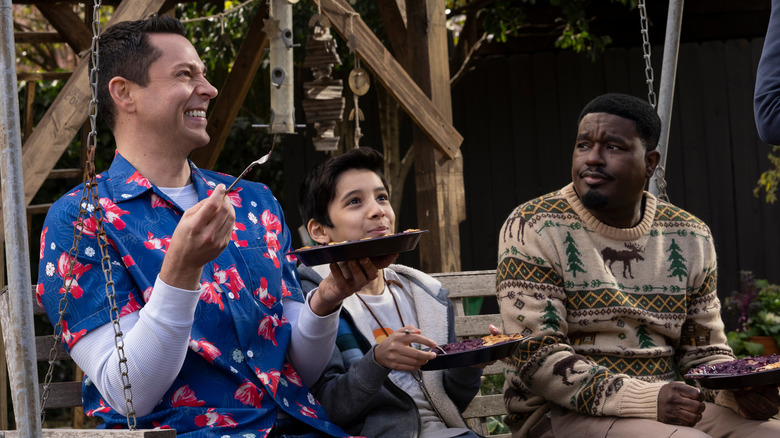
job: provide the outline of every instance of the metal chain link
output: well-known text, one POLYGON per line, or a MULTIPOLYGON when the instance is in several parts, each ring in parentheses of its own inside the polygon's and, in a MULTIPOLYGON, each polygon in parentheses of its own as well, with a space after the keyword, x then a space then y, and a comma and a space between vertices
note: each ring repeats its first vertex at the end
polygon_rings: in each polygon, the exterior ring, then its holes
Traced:
POLYGON ((645 64, 645 71, 646 81, 648 88, 648 101, 655 109, 657 105, 656 100, 656 95, 653 88, 654 76, 653 69, 651 63, 651 46, 649 41, 648 22, 647 14, 645 4, 645 0, 638 0, 638 6, 640 13, 641 32, 643 41, 643 49, 645 64))
POLYGON ((661 200, 667 202, 671 202, 666 191, 667 184, 665 180, 665 168, 660 164, 656 167, 655 174, 658 177, 654 179, 656 185, 658 189, 658 194, 656 197, 661 200))
MULTIPOLYGON (((641 31, 643 42, 643 51, 645 63, 645 71, 646 81, 648 88, 648 102, 655 108, 657 108, 657 101, 653 86, 654 76, 651 60, 651 47, 649 39, 648 22, 645 0, 638 0, 638 8, 640 12, 640 17, 641 31)), ((669 198, 666 191, 667 184, 665 180, 665 170, 663 166, 659 164, 654 173, 654 178, 650 181, 654 181, 658 189, 658 193, 657 198, 669 203, 669 198)))
POLYGON ((89 113, 90 131, 87 138, 87 158, 85 166, 85 179, 79 211, 74 229, 74 237, 72 246, 68 254, 68 271, 64 280, 64 293, 59 303, 59 318, 54 330, 54 341, 49 354, 49 368, 45 377, 41 405, 42 422, 45 415, 45 405, 49 395, 53 371, 53 365, 56 358, 56 347, 62 335, 62 324, 68 303, 67 298, 74 280, 73 271, 79 251, 79 243, 85 227, 85 218, 89 213, 90 206, 94 211, 96 234, 101 254, 101 265, 104 275, 106 296, 109 302, 116 349, 119 360, 119 366, 125 399, 128 429, 136 430, 136 420, 132 397, 132 392, 124 349, 123 336, 119 321, 120 310, 116 302, 116 295, 111 268, 111 261, 108 252, 108 237, 103 227, 104 219, 103 209, 99 201, 94 160, 95 151, 97 146, 97 121, 98 103, 97 86, 99 70, 99 41, 101 32, 100 17, 101 0, 94 0, 93 9, 91 55, 92 67, 89 73, 89 81, 92 97, 89 104, 89 113))

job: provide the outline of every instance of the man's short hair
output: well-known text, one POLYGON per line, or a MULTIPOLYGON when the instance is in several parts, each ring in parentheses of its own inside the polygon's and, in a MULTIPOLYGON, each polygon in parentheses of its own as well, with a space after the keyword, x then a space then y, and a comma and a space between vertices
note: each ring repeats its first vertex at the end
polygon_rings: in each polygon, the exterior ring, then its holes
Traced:
POLYGON ((583 109, 579 116, 577 123, 579 125, 582 120, 587 114, 594 113, 606 113, 629 119, 634 121, 640 138, 648 152, 655 149, 659 141, 661 129, 661 121, 656 111, 647 101, 630 95, 615 93, 609 93, 597 97, 589 102, 583 109))
MULTIPOLYGON (((149 81, 149 68, 152 63, 161 57, 161 52, 149 43, 149 35, 156 33, 185 35, 185 28, 178 19, 165 15, 157 15, 141 20, 119 22, 107 28, 100 36, 98 45, 99 51, 98 93, 98 109, 108 126, 113 130, 115 122, 115 106, 108 89, 109 82, 115 77, 120 76, 142 86, 146 86, 149 81)), ((90 68, 93 68, 92 60, 90 56, 90 68)))
POLYGON ((383 172, 384 164, 384 156, 376 150, 369 147, 359 147, 330 158, 314 167, 306 176, 300 188, 298 204, 304 226, 312 219, 319 223, 329 227, 333 226, 328 213, 328 207, 335 197, 337 180, 344 172, 357 169, 371 171, 379 176, 385 188, 388 189, 388 184, 383 172))

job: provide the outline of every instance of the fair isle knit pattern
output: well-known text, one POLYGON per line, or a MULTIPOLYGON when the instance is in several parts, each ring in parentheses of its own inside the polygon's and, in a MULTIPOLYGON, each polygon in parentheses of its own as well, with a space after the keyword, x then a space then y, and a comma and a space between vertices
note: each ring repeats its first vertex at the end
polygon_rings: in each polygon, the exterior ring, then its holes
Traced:
POLYGON ((647 193, 641 223, 630 229, 614 228, 600 222, 586 210, 570 184, 564 188, 521 205, 510 214, 500 232, 497 274, 497 292, 505 333, 521 333, 529 337, 510 360, 506 373, 505 400, 510 414, 507 421, 522 436, 547 408, 548 402, 588 415, 657 419, 657 397, 661 386, 675 379, 677 374, 701 363, 734 359, 724 335, 716 289, 716 256, 712 236, 706 224, 692 215, 647 193))

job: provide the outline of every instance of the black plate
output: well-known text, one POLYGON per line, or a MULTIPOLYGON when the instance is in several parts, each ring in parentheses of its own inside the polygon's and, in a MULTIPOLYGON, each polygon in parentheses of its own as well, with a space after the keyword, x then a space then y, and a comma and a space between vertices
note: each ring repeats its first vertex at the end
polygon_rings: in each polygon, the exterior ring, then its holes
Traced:
POLYGON ((507 357, 513 354, 521 341, 526 338, 521 338, 485 347, 481 347, 466 351, 444 354, 439 354, 436 358, 421 366, 421 370, 436 370, 450 368, 469 366, 493 361, 507 357))
POLYGON ((685 378, 698 381, 702 387, 710 389, 734 389, 780 384, 780 368, 775 368, 769 370, 735 375, 725 374, 686 374, 685 378))
POLYGON ((428 230, 416 230, 363 240, 352 241, 327 245, 323 245, 291 251, 287 254, 295 255, 305 266, 313 266, 356 259, 366 257, 374 257, 409 251, 416 248, 422 233, 428 230))

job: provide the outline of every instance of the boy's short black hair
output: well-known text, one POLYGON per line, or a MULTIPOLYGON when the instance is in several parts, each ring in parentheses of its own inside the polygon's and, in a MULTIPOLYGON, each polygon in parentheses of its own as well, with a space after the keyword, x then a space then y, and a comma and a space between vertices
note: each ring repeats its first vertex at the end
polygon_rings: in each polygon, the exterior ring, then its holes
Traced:
MULTIPOLYGON (((99 69, 97 89, 98 93, 98 111, 110 129, 114 130, 115 116, 115 106, 108 89, 108 83, 115 77, 119 76, 145 87, 149 81, 149 68, 153 62, 160 58, 162 53, 149 42, 149 34, 175 34, 186 36, 184 25, 177 19, 166 15, 156 15, 145 19, 119 22, 109 27, 100 35, 99 46, 99 69)), ((90 69, 92 66, 92 58, 90 57, 90 69)))
POLYGON ((305 227, 311 219, 329 227, 333 226, 328 213, 328 207, 335 197, 337 179, 347 170, 362 169, 371 171, 379 176, 385 188, 389 190, 387 181, 383 173, 384 163, 384 156, 376 150, 369 147, 359 147, 330 158, 314 167, 306 176, 299 191, 298 207, 305 227))
POLYGON ((654 150, 657 146, 660 137, 661 127, 661 120, 653 106, 645 100, 629 95, 617 93, 609 93, 597 97, 592 100, 584 107, 579 116, 577 123, 578 127, 582 120, 587 114, 594 113, 606 113, 629 119, 634 121, 640 138, 647 151, 654 150))

